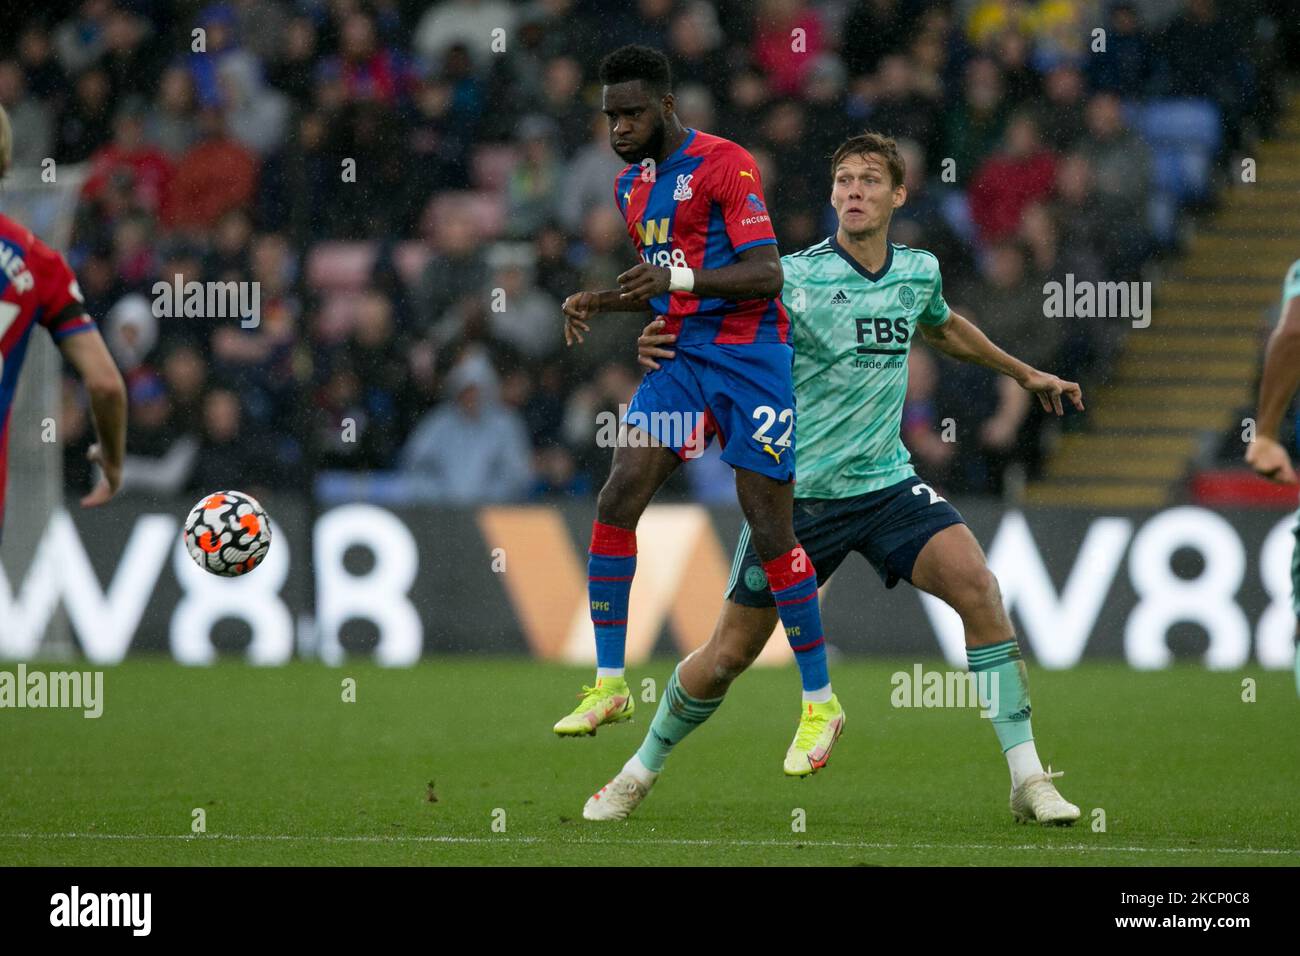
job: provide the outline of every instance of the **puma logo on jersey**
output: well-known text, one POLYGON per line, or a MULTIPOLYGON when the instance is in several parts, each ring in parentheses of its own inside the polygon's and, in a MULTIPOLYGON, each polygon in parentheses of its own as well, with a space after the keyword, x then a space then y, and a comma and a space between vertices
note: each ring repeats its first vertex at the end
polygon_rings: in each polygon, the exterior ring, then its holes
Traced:
POLYGON ((780 462, 780 457, 783 452, 778 452, 769 444, 764 444, 762 447, 764 451, 772 456, 776 460, 779 465, 780 462))
POLYGON ((751 180, 755 178, 752 172, 744 170, 739 170, 739 176, 744 177, 750 178, 751 180))

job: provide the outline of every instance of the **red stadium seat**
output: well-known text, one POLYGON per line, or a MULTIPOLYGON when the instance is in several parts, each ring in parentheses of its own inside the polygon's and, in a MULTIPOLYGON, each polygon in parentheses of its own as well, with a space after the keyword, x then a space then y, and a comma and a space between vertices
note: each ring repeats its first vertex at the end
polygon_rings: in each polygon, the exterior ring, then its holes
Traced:
POLYGON ((311 251, 307 267, 308 282, 313 288, 323 291, 358 291, 366 286, 371 274, 376 252, 373 243, 330 241, 316 244, 311 251))
POLYGON ((481 236, 484 240, 495 239, 502 233, 505 224, 506 204, 504 197, 488 193, 462 191, 439 194, 432 199, 423 217, 422 228, 423 234, 435 238, 439 224, 453 217, 469 218, 477 224, 481 236))
POLYGON ((424 269, 432 254, 427 244, 419 241, 405 241, 398 244, 394 251, 394 262, 398 273, 405 284, 409 287, 414 287, 419 281, 424 269))

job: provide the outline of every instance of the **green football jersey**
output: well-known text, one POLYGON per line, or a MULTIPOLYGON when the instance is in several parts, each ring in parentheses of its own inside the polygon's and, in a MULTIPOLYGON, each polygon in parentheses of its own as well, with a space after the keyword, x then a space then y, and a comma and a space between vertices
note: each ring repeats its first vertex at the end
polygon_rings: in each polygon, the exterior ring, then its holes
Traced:
POLYGON ((942 325, 951 313, 943 298, 938 258, 927 252, 890 242, 884 266, 875 275, 864 268, 832 237, 781 259, 785 277, 782 300, 792 320, 793 369, 796 404, 796 498, 846 498, 885 488, 915 474, 899 433, 907 383, 907 356, 919 324, 942 325))
MULTIPOLYGON (((1278 318, 1279 322, 1292 298, 1300 297, 1300 259, 1289 267, 1285 276, 1280 310, 1278 318)), ((1293 550, 1291 570, 1292 574, 1292 600, 1294 613, 1300 618, 1300 543, 1293 550)), ((1297 510, 1294 519, 1293 533, 1297 535, 1297 540, 1300 542, 1300 510, 1297 510)), ((1300 417, 1297 417, 1295 428, 1296 442, 1300 445, 1300 417)), ((1298 650, 1296 661, 1298 688, 1300 686, 1300 650, 1298 650)), ((796 457, 796 473, 798 470, 796 457)))
POLYGON ((1300 260, 1296 260, 1288 270, 1285 278, 1282 299, 1283 310, 1291 299, 1300 296, 1300 260))

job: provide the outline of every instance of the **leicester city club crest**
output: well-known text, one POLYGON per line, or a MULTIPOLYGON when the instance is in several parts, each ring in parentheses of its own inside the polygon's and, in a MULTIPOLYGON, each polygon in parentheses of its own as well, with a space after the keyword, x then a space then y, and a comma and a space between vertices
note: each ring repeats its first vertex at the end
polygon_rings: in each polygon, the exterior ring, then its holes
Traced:
POLYGON ((910 311, 915 304, 916 298, 914 291, 907 285, 903 285, 899 292, 899 301, 902 308, 906 311, 910 311))

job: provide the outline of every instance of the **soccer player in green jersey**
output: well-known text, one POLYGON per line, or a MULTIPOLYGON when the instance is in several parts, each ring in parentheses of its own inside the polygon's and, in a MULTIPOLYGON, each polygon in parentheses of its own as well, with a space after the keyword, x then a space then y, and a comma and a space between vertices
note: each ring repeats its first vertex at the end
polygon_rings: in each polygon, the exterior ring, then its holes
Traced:
MULTIPOLYGON (((1080 386, 1028 366, 997 347, 970 322, 950 310, 942 297, 939 263, 932 254, 886 241, 892 213, 905 202, 904 165, 893 139, 868 132, 845 141, 833 155, 831 201, 840 221, 835 236, 781 259, 786 281, 781 295, 792 320, 799 457, 796 466, 795 529, 823 584, 851 550, 864 554, 890 588, 901 579, 944 600, 962 616, 970 671, 985 673, 996 694, 988 709, 1011 775, 1010 809, 1016 821, 1067 824, 1079 818, 1079 808, 1063 799, 1039 760, 1032 735, 1026 670, 995 579, 975 538, 953 507, 916 476, 899 434, 907 379, 907 353, 917 331, 940 352, 1005 373, 1036 396, 1046 411, 1063 414, 1062 398, 1083 410, 1080 386)), ((624 819, 647 795, 671 749, 715 710, 732 681, 754 661, 779 619, 747 528, 742 530, 721 617, 709 642, 678 664, 642 746, 610 782, 587 801, 583 816, 593 820, 624 819)), ((638 340, 642 365, 673 360, 673 336, 658 334, 663 325, 655 321, 638 340)), ((813 762, 824 767, 831 747, 824 746, 813 762)))
MULTIPOLYGON (((1277 439, 1283 415, 1300 386, 1300 259, 1288 269, 1284 283, 1280 318, 1268 342, 1259 389, 1255 438, 1247 447, 1244 460, 1259 474, 1274 481, 1295 485, 1297 477, 1286 449, 1277 439)), ((1295 531, 1297 541, 1292 560, 1293 608, 1297 616, 1297 651, 1295 665, 1297 692, 1300 693, 1300 512, 1297 512, 1295 531)))

